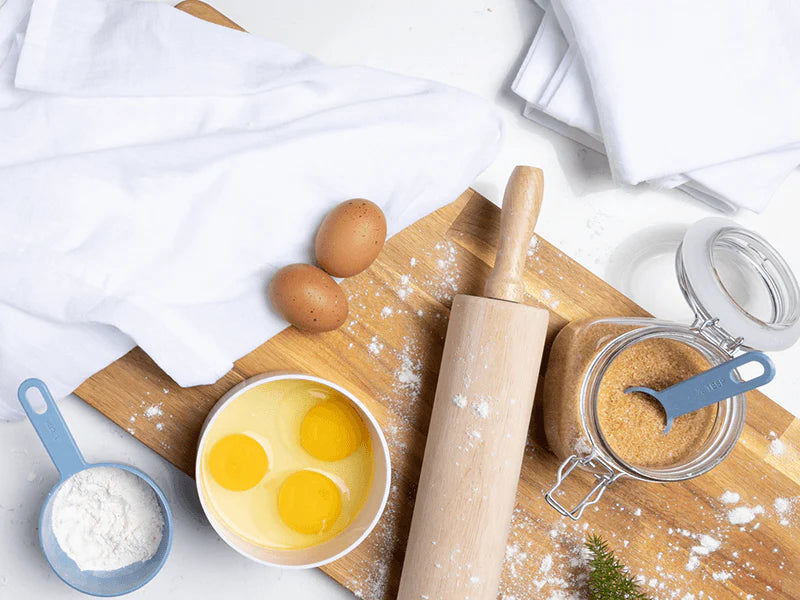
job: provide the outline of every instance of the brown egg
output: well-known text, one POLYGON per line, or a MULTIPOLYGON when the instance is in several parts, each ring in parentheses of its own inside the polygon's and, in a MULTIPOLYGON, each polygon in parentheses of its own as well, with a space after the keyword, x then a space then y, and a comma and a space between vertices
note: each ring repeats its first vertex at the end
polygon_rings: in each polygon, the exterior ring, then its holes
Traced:
POLYGON ((273 277, 269 286, 270 299, 277 312, 290 323, 301 330, 314 333, 334 330, 343 324, 348 314, 348 302, 342 289, 329 275, 317 267, 307 264, 293 264, 282 268, 273 277))
POLYGON ((380 208, 373 202, 363 199, 354 199, 343 202, 333 209, 324 219, 317 233, 315 243, 316 258, 322 268, 330 274, 337 277, 349 277, 364 271, 377 257, 385 242, 387 229, 385 216, 380 208))

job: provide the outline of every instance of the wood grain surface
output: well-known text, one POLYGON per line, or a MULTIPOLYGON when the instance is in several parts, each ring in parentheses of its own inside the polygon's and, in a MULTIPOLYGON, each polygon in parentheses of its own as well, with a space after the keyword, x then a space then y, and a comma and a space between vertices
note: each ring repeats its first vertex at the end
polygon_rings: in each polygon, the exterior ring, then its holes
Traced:
MULTIPOLYGON (((288 328, 236 363, 234 369, 214 385, 185 389, 178 387, 138 348, 90 379, 76 391, 79 396, 186 473, 193 473, 197 438, 206 413, 227 390, 244 379, 264 372, 289 369, 312 373, 341 384, 361 398, 378 419, 387 435, 393 464, 393 483, 388 508, 374 533, 352 553, 323 570, 364 599, 395 598, 421 463, 451 302, 456 293, 480 295, 494 260, 500 220, 500 209, 470 189, 460 198, 393 237, 369 270, 342 283, 352 308, 347 324, 335 332, 309 336, 288 328)), ((698 600, 732 598, 794 599, 800 597, 800 577, 796 565, 800 552, 800 422, 761 393, 748 393, 748 422, 734 453, 720 466, 702 477, 679 484, 652 484, 624 480, 611 487, 598 506, 577 523, 562 518, 545 503, 542 493, 552 485, 558 463, 545 447, 540 407, 534 410, 505 560, 501 598, 559 600, 585 599, 585 563, 580 547, 587 532, 598 532, 644 582, 644 588, 653 598, 698 600), (721 498, 726 491, 739 493, 740 501, 726 505, 721 498), (734 524, 737 516, 755 516, 748 523, 734 524)), ((540 238, 530 249, 525 272, 526 302, 549 309, 548 345, 558 330, 570 320, 593 315, 618 316, 646 314, 641 308, 540 238)), ((178 6, 195 15, 230 27, 234 24, 200 1, 189 0, 178 6)), ((589 474, 578 473, 564 486, 569 499, 587 492, 593 481, 589 474)), ((455 552, 443 568, 459 568, 459 558, 455 552)))

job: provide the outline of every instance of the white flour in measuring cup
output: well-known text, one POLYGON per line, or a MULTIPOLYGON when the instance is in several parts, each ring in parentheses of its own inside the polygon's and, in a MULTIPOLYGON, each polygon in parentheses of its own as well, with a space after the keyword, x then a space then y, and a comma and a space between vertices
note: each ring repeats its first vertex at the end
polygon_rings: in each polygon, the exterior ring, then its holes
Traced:
POLYGON ((128 471, 113 467, 96 467, 81 471, 69 478, 59 489, 54 500, 52 520, 54 534, 62 550, 83 570, 108 571, 118 569, 153 557, 161 542, 164 524, 157 497, 150 486, 143 480, 128 471))

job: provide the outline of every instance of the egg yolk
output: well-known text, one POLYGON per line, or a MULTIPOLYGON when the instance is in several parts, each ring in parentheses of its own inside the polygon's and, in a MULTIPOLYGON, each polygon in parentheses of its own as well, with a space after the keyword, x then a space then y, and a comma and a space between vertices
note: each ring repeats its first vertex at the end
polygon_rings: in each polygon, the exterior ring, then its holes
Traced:
POLYGON ((264 476, 268 469, 268 458, 265 450, 261 444, 250 436, 243 434, 232 434, 218 441, 213 447, 209 455, 209 470, 214 479, 224 488, 233 491, 245 491, 255 486, 264 476))
POLYGON ((280 489, 278 497, 278 506, 281 517, 290 528, 300 533, 307 534, 318 534, 328 531, 333 525, 341 513, 342 505, 341 493, 338 486, 328 477, 315 471, 303 470, 294 473, 287 478, 280 489))
POLYGON ((340 400, 327 400, 316 405, 308 412, 302 422, 300 434, 302 447, 315 458, 326 461, 337 461, 345 458, 354 452, 362 442, 363 434, 363 422, 354 409, 346 403, 340 400))

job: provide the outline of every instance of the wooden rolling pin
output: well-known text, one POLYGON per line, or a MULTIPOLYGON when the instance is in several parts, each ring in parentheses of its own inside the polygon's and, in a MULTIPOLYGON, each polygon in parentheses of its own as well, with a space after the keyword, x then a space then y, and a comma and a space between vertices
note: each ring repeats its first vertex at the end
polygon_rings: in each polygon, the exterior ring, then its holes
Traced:
POLYGON ((499 245, 494 269, 486 284, 483 297, 457 295, 453 302, 399 591, 398 600, 496 600, 542 356, 549 315, 547 311, 524 304, 523 271, 542 198, 543 174, 538 168, 517 166, 509 179, 503 201, 499 245))

